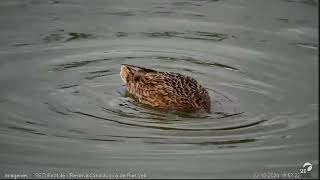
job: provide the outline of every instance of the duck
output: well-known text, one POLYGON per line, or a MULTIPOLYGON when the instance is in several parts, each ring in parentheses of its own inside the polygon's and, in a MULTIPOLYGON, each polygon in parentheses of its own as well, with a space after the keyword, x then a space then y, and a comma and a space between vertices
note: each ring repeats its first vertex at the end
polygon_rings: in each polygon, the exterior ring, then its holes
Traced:
POLYGON ((123 82, 125 83, 128 94, 135 100, 142 104, 147 105, 151 107, 166 111, 183 112, 191 113, 198 112, 203 112, 210 113, 211 109, 211 99, 209 94, 207 90, 197 81, 193 78, 179 73, 173 72, 165 72, 138 66, 126 64, 121 64, 120 72, 120 76, 123 82))

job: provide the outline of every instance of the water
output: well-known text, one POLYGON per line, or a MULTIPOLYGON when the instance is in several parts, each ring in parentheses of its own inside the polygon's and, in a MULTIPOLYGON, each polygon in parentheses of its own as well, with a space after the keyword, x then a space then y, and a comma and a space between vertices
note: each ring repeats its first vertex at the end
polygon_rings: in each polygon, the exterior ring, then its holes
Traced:
POLYGON ((125 173, 127 177, 168 178, 225 178, 284 177, 297 178, 303 176, 318 177, 318 133, 318 113, 319 109, 318 94, 318 1, 306 0, 234 1, 205 0, 157 1, 96 1, 28 0, 24 1, 2 0, 0 4, 0 149, 0 177, 17 174, 33 177, 52 177, 58 173, 66 176, 86 174, 96 175, 103 174, 115 178, 125 173), (138 105, 126 95, 125 88, 119 76, 120 63, 132 64, 163 71, 173 71, 194 77, 207 88, 212 98, 213 113, 198 117, 165 113, 138 105), (310 162, 314 167, 306 174, 299 174, 304 162, 310 162))

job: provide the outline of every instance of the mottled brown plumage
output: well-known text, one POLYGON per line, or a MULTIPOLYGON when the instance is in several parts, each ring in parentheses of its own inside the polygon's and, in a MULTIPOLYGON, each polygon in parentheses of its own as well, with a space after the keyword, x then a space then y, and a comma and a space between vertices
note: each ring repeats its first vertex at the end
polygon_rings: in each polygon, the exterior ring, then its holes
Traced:
POLYGON ((138 102, 154 107, 164 110, 170 111, 193 112, 210 112, 211 102, 209 94, 204 87, 201 86, 194 78, 177 73, 169 72, 162 72, 154 70, 136 66, 124 64, 121 67, 120 75, 122 79, 127 85, 127 90, 138 102))

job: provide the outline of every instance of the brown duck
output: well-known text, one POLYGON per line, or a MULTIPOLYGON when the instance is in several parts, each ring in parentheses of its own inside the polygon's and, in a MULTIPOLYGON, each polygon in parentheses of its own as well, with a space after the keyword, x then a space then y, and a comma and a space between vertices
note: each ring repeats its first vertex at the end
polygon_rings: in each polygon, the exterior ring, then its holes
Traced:
POLYGON ((132 97, 140 103, 148 105, 152 107, 158 108, 162 110, 170 111, 191 112, 210 112, 211 102, 209 94, 204 87, 201 86, 194 78, 177 73, 169 72, 162 72, 154 70, 136 66, 126 64, 122 64, 120 74, 122 80, 127 86, 127 90, 132 97))

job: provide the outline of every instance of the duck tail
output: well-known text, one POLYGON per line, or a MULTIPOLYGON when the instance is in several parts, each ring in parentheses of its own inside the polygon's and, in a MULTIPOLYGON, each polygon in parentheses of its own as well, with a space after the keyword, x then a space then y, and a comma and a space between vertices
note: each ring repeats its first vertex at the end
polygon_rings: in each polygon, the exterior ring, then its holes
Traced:
POLYGON ((127 83, 130 78, 131 77, 132 77, 139 74, 144 74, 150 72, 157 72, 154 70, 145 68, 137 66, 126 64, 122 64, 121 67, 120 76, 124 83, 127 83))
POLYGON ((120 76, 123 81, 123 82, 127 84, 128 81, 131 76, 133 76, 133 75, 135 71, 129 66, 131 65, 123 64, 121 65, 120 76))

